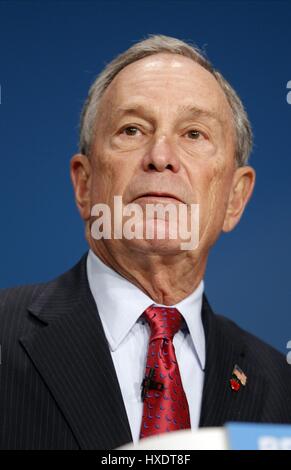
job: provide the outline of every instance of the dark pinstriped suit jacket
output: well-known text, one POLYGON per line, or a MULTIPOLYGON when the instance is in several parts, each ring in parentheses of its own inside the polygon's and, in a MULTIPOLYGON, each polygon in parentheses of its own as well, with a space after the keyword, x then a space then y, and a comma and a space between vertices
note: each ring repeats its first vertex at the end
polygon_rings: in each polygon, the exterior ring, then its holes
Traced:
MULTIPOLYGON (((102 326, 87 280, 85 254, 76 266, 53 281, 43 284, 0 290, 0 337, 2 362, 0 368, 0 449, 112 449, 132 440, 130 428, 116 374, 102 326)), ((291 368, 282 355, 256 338, 242 330, 228 319, 214 315, 204 296, 202 314, 206 337, 206 364, 200 426, 220 426, 229 421, 291 423, 291 368), (238 392, 231 391, 229 381, 235 364, 239 365, 248 377, 248 384, 238 392)))

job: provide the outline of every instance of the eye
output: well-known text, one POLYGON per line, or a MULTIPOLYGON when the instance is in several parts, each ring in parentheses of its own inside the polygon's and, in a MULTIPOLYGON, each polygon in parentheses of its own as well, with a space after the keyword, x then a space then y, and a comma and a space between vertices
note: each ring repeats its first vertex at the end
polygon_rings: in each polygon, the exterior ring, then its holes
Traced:
POLYGON ((199 139, 200 136, 202 136, 202 133, 199 131, 195 129, 193 130, 191 130, 187 132, 187 135, 191 138, 189 139, 195 140, 199 139))
POLYGON ((125 134, 129 136, 135 136, 139 130, 137 127, 133 126, 128 126, 123 129, 122 128, 121 134, 125 134))

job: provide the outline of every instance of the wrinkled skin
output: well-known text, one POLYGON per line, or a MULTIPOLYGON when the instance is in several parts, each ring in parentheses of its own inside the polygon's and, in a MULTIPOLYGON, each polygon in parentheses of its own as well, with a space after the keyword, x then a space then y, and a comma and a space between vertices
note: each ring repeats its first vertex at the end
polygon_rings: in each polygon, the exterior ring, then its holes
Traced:
POLYGON ((75 192, 76 202, 82 218, 87 223, 87 238, 90 247, 102 261, 128 279, 149 295, 158 304, 173 305, 192 293, 204 276, 209 251, 222 231, 230 231, 236 226, 252 193, 255 180, 255 171, 249 166, 237 167, 235 160, 235 134, 231 109, 220 86, 213 75, 190 59, 176 54, 160 53, 140 60, 125 67, 113 80, 103 95, 97 115, 94 137, 89 157, 80 154, 74 155, 71 161, 71 176, 75 192), (94 240, 90 234, 91 209, 94 204, 102 202, 113 208, 113 195, 122 195, 123 205, 136 201, 143 209, 146 202, 182 204, 200 204, 199 246, 194 250, 181 251, 181 239, 172 240, 146 239, 94 240), (170 194, 171 198, 155 195, 139 198, 141 194, 157 192, 170 194))

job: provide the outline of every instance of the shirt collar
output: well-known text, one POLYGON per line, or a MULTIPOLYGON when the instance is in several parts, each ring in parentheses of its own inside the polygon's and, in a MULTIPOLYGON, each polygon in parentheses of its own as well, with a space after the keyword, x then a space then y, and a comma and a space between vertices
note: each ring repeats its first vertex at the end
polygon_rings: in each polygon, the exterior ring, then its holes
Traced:
MULTIPOLYGON (((100 317, 109 346, 111 351, 115 351, 142 314, 150 305, 154 304, 158 306, 153 300, 140 289, 128 280, 106 265, 94 254, 92 250, 89 250, 87 261, 87 273, 89 286, 97 306, 100 317)), ((183 316, 188 327, 201 368, 204 369, 205 365, 205 338, 201 315, 202 299, 204 284, 203 279, 193 293, 175 305, 171 306, 177 308, 183 316)))

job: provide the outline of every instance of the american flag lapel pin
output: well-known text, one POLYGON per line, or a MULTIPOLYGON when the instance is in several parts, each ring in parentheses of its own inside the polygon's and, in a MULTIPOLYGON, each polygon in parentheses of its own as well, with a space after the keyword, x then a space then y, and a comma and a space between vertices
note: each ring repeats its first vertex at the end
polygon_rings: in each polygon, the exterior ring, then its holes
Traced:
POLYGON ((233 370, 231 380, 230 378, 230 383, 231 389, 236 392, 237 392, 240 390, 241 386, 246 386, 247 381, 247 377, 246 375, 238 365, 235 365, 233 370))

